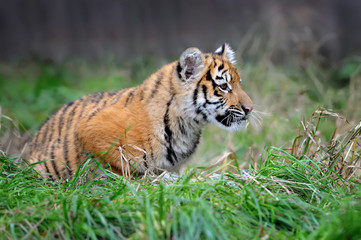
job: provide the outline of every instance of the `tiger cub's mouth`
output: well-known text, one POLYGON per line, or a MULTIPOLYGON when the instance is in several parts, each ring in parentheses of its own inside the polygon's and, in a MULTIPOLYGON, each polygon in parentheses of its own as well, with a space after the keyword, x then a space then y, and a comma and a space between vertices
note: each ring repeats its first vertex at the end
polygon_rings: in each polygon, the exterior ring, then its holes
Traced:
POLYGON ((226 127, 231 127, 232 125, 242 123, 240 122, 248 120, 249 115, 246 115, 245 113, 235 109, 227 109, 225 113, 221 115, 217 115, 216 118, 217 121, 222 124, 226 127))

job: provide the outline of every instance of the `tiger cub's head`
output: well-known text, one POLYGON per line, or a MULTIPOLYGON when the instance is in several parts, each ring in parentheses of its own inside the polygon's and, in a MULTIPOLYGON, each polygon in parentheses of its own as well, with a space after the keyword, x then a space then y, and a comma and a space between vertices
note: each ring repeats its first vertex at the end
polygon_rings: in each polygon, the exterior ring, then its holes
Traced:
POLYGON ((188 96, 183 99, 188 99, 187 103, 190 115, 200 121, 216 123, 215 124, 228 130, 235 131, 240 130, 245 124, 251 113, 253 108, 253 104, 251 100, 241 87, 241 78, 235 67, 234 53, 228 44, 224 44, 213 53, 202 53, 198 48, 189 48, 182 53, 177 66, 177 70, 178 76, 186 89, 185 94, 188 96))

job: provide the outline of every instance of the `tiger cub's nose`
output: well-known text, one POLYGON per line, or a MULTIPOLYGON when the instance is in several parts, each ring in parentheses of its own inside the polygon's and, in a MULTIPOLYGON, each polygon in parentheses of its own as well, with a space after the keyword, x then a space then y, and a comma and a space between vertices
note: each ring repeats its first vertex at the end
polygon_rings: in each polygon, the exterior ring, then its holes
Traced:
POLYGON ((251 113, 253 109, 251 106, 242 106, 242 110, 246 113, 244 114, 247 115, 251 113))

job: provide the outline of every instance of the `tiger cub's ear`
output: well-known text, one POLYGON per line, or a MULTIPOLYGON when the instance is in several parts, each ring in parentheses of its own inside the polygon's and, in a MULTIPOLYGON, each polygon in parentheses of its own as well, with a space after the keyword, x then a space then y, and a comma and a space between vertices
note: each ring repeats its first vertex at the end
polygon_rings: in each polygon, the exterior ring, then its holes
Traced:
POLYGON ((236 64, 235 55, 235 53, 229 45, 230 44, 225 43, 221 45, 214 53, 222 56, 227 58, 230 63, 235 64, 236 64))
POLYGON ((198 79, 200 76, 205 67, 204 64, 204 59, 202 53, 199 49, 195 48, 189 48, 184 51, 180 57, 179 62, 177 69, 180 79, 186 82, 187 82, 198 79))

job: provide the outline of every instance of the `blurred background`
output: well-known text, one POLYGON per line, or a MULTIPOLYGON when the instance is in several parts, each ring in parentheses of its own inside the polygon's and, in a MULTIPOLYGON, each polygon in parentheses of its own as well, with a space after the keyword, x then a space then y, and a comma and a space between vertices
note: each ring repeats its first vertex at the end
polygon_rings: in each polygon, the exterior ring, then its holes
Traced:
MULTIPOLYGON (((206 129, 203 142, 196 158, 201 158, 206 161, 227 151, 247 162, 259 160, 264 148, 271 145, 287 147, 297 135, 301 120, 307 119, 320 106, 345 115, 350 123, 360 119, 361 89, 360 71, 361 61, 361 0, 212 0, 152 0, 60 0, 56 1, 40 0, 2 0, 0 4, 0 92, 0 150, 13 154, 21 152, 25 143, 51 113, 65 103, 90 92, 111 90, 138 85, 148 76, 166 63, 176 60, 184 49, 194 46, 206 52, 213 51, 224 42, 229 43, 237 53, 238 67, 243 75, 244 87, 255 103, 262 121, 257 121, 243 133, 226 133, 213 126, 206 129)), ((336 120, 325 120, 323 135, 328 141, 335 132, 336 120)))
POLYGON ((37 0, 30 1, 22 0, 0 1, 0 58, 4 61, 12 61, 22 59, 37 59, 53 61, 59 61, 76 58, 103 60, 110 57, 118 60, 122 60, 145 54, 162 57, 177 57, 181 51, 189 46, 198 46, 205 50, 209 50, 224 42, 228 42, 237 49, 240 57, 255 59, 261 52, 276 61, 288 61, 294 57, 303 59, 313 57, 317 52, 325 63, 334 62, 361 51, 361 2, 357 0, 251 0, 215 0, 211 1, 205 0, 155 0, 151 1, 143 0, 61 0, 57 1, 37 0))

